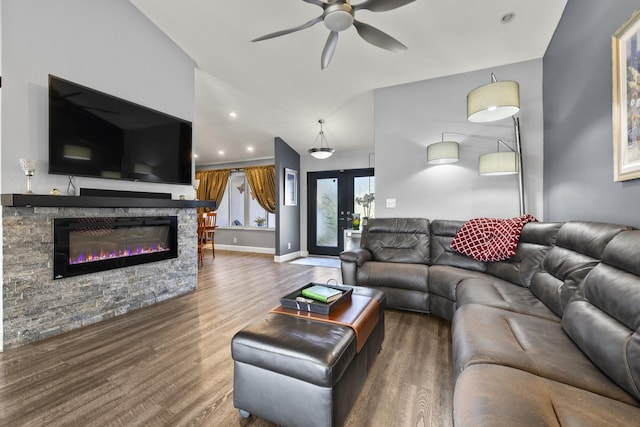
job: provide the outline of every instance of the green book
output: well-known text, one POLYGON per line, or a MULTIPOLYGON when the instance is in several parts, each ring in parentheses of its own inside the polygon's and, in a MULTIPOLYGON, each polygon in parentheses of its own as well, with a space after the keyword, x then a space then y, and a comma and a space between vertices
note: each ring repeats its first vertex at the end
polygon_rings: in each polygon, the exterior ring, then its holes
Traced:
POLYGON ((342 291, 328 287, 320 285, 313 285, 313 286, 306 288, 301 291, 302 296, 316 300, 325 303, 329 303, 337 299, 342 295, 342 291))

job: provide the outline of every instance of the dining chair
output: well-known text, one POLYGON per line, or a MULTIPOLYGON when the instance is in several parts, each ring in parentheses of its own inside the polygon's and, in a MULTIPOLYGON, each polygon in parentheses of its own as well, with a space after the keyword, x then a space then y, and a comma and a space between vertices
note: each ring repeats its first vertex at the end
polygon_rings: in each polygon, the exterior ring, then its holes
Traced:
POLYGON ((197 220, 197 240, 198 266, 201 267, 204 265, 204 245, 206 242, 206 218, 202 215, 198 215, 197 220))
POLYGON ((206 224, 205 243, 210 241, 212 249, 212 257, 215 258, 215 249, 214 245, 215 235, 215 230, 217 227, 217 212, 208 212, 204 214, 206 220, 206 224))

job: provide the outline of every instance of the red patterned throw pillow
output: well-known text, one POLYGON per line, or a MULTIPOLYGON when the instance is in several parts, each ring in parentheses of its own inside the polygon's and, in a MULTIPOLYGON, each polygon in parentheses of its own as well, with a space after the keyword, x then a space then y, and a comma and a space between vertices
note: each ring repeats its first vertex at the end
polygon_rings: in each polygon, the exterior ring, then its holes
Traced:
POLYGON ((475 218, 466 222, 456 234, 451 244, 451 248, 472 258, 482 261, 500 261, 512 258, 515 255, 522 228, 527 222, 537 222, 536 218, 529 214, 509 219, 487 218, 475 218))

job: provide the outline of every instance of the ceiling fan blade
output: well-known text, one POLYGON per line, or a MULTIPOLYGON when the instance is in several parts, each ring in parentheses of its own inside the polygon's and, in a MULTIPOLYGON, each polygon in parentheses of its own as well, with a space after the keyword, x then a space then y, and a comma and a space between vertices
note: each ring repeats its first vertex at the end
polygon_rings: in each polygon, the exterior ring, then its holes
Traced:
POLYGON ((329 64, 332 58, 337 45, 339 33, 335 31, 331 31, 329 35, 326 43, 323 50, 321 58, 321 69, 324 70, 329 64))
POLYGON ((360 36, 366 41, 378 47, 397 53, 401 53, 407 50, 407 47, 394 38, 370 25, 354 20, 353 24, 360 36))
POLYGON ((392 10, 406 5, 415 1, 416 0, 367 0, 362 3, 352 6, 355 11, 362 9, 366 9, 375 12, 380 12, 392 10))
POLYGON ((304 24, 297 27, 279 31, 265 35, 255 39, 251 40, 252 42, 256 42, 277 37, 298 31, 308 28, 322 21, 324 16, 320 16, 309 21, 304 24))
POLYGON ((302 0, 305 2, 312 4, 317 5, 324 8, 326 5, 327 4, 319 0, 302 0))

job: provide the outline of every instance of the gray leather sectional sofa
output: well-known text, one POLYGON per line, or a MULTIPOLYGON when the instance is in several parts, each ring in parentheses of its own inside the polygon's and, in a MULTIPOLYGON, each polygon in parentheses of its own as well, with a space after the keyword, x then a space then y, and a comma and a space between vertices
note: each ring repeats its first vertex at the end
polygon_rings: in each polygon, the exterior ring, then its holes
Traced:
POLYGON ((499 262, 479 262, 454 251, 448 246, 464 222, 421 219, 384 218, 370 220, 363 232, 360 248, 341 253, 343 283, 382 289, 387 297, 387 307, 428 313, 452 320, 455 383, 453 419, 456 426, 565 426, 640 425, 640 231, 630 227, 596 222, 528 223, 523 227, 515 258, 499 262))

